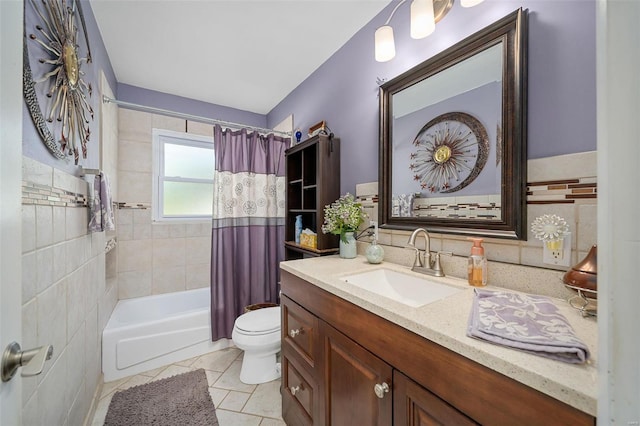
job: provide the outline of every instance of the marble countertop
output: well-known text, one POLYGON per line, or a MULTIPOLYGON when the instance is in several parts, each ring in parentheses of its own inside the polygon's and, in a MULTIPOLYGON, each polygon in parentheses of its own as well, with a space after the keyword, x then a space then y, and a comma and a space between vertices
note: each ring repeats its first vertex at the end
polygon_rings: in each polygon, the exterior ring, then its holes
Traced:
MULTIPOLYGON (((589 347, 591 358, 586 364, 578 365, 553 360, 467 337, 466 329, 473 298, 473 289, 465 280, 449 277, 440 278, 426 277, 452 285, 462 287, 462 291, 435 302, 416 308, 410 307, 348 283, 340 279, 346 275, 382 268, 390 269, 426 278, 422 275, 411 272, 410 268, 387 262, 377 265, 370 265, 362 255, 352 259, 343 259, 337 256, 322 257, 281 262, 281 268, 329 292, 438 344, 591 415, 597 416, 597 324, 594 318, 584 318, 564 300, 556 299, 556 305, 572 326, 578 337, 589 347)), ((487 285, 486 289, 513 291, 487 285)))

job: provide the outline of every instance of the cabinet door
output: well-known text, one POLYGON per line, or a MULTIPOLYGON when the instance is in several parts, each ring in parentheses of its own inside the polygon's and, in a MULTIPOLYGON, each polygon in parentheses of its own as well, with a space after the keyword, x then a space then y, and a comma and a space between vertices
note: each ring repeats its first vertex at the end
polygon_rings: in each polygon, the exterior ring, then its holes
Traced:
POLYGON ((355 426, 392 425, 392 368, 387 364, 324 322, 320 321, 320 334, 323 342, 324 390, 327 425, 336 426, 355 426))
MULTIPOLYGON (((394 405, 394 425, 429 426, 434 426, 438 425, 447 426, 464 426, 477 424, 460 412, 445 402, 398 371, 394 371, 393 381, 394 383, 394 391, 393 395, 394 405)), ((473 394, 468 396, 472 398, 473 394)))

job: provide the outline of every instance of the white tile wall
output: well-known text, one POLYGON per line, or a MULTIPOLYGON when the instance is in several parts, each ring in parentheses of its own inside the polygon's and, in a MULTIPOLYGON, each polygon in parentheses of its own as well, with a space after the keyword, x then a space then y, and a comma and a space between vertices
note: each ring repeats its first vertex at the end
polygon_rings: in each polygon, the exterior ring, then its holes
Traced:
MULTIPOLYGON (((122 208, 117 211, 119 249, 118 264, 118 299, 124 299, 209 286, 211 226, 209 222, 193 223, 152 223, 151 209, 138 209, 122 208)), ((141 112, 121 109, 119 117, 119 202, 151 204, 152 197, 151 167, 152 163, 152 127, 201 135, 212 135, 214 128, 210 125, 141 112)))
MULTIPOLYGON (((23 205, 22 308, 22 346, 28 348, 49 344, 54 346, 53 359, 47 362, 42 375, 23 379, 23 425, 81 425, 89 413, 93 396, 101 382, 101 364, 100 355, 101 333, 117 301, 116 280, 106 283, 105 252, 105 238, 103 233, 88 234, 88 213, 85 207, 55 207, 40 205, 23 205)), ((88 182, 23 156, 23 180, 86 195, 88 182)))
POLYGON ((119 152, 118 167, 120 171, 145 172, 152 173, 152 147, 150 143, 136 141, 120 140, 118 152, 119 152))
POLYGON ((151 143, 151 131, 152 127, 151 122, 151 114, 137 111, 120 108, 118 112, 118 122, 119 140, 140 141, 140 142, 151 143))
POLYGON ((120 170, 119 173, 119 198, 120 196, 119 202, 137 203, 151 203, 152 185, 152 176, 150 172, 133 172, 120 170))

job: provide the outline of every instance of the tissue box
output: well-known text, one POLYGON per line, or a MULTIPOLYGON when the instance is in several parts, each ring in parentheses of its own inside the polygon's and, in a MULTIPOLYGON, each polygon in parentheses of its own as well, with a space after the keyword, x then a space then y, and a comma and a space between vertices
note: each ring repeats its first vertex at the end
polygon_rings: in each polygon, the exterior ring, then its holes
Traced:
POLYGON ((308 234, 302 233, 300 236, 300 245, 303 246, 314 249, 316 249, 317 245, 317 235, 313 234, 308 234))

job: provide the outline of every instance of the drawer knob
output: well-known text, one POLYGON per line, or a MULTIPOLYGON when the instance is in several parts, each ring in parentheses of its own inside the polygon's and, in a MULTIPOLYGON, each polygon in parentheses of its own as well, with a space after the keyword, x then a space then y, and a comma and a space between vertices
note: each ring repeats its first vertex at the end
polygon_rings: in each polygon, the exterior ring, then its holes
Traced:
POLYGON ((381 383, 383 384, 375 384, 374 389, 374 391, 377 397, 381 399, 385 397, 385 394, 389 392, 390 388, 388 384, 385 382, 381 383))
POLYGON ((292 338, 294 338, 301 333, 301 329, 291 329, 289 332, 289 336, 292 338))
POLYGON ((293 396, 295 396, 297 392, 299 392, 301 389, 301 385, 297 385, 299 386, 291 387, 290 386, 290 391, 293 396))

